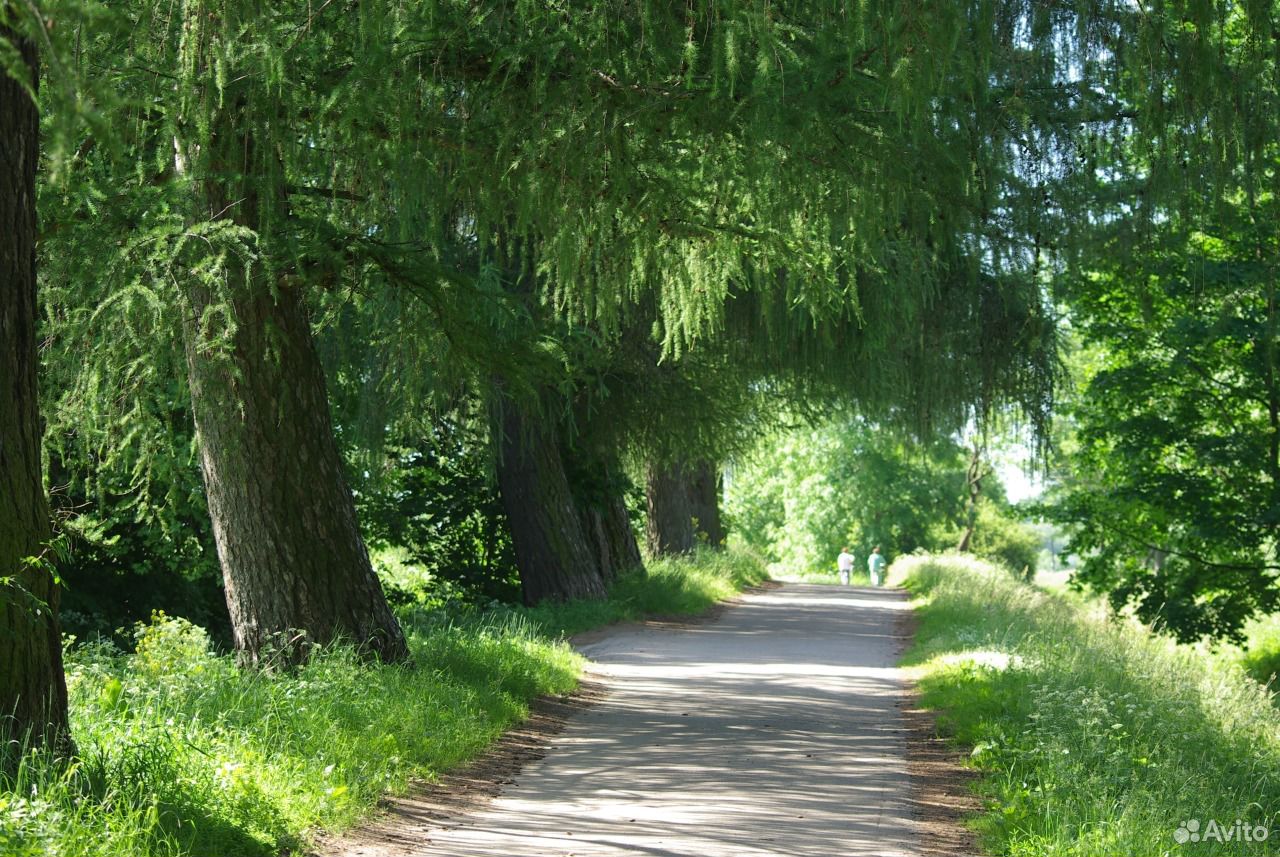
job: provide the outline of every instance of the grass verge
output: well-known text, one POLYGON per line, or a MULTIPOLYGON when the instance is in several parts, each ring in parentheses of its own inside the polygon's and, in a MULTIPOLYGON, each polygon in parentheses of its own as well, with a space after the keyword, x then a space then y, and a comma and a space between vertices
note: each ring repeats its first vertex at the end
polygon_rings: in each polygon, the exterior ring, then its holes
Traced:
POLYGON ((413 777, 432 777, 471 758, 527 713, 527 703, 540 695, 572 691, 581 672, 581 660, 560 637, 621 619, 698 613, 765 576, 758 563, 743 554, 711 554, 652 563, 649 576, 624 578, 606 601, 568 604, 458 618, 441 611, 412 611, 404 619, 416 667, 364 665, 346 646, 321 650, 296 672, 272 673, 238 670, 229 656, 214 653, 203 630, 183 620, 160 615, 136 631, 136 652, 126 653, 105 642, 72 646, 66 655, 76 761, 58 766, 40 752, 24 755, 15 777, 0 780, 0 854, 4 857, 184 857, 255 857, 302 849, 315 829, 341 830, 357 822, 383 794, 402 792, 413 777))
POLYGON ((769 578, 763 563, 753 553, 737 548, 731 547, 723 551, 702 550, 690 556, 649 561, 646 574, 628 574, 616 582, 606 599, 550 603, 531 608, 520 608, 515 612, 551 637, 568 636, 612 623, 658 617, 665 618, 697 615, 748 587, 760 584, 769 578))
POLYGON ((918 596, 919 634, 905 661, 915 669, 925 705, 939 711, 939 727, 970 749, 988 810, 974 822, 990 852, 1017 857, 1083 855, 1259 855, 1276 853, 1280 821, 1280 723, 1267 692, 1239 667, 1209 653, 1187 648, 1074 602, 1018 583, 1007 571, 959 555, 900 558, 891 572, 918 596), (1251 841, 1262 828, 1271 832, 1266 842, 1251 841))

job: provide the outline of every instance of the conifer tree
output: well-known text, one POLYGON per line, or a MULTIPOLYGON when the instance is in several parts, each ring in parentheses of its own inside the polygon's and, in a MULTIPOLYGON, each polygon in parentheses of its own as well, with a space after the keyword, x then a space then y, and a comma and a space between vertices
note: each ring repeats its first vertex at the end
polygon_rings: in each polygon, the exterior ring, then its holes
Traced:
POLYGON ((22 29, 23 19, 13 3, 0 4, 0 48, 8 53, 0 71, 0 742, 0 763, 10 762, 8 741, 61 744, 67 742, 67 702, 58 614, 59 588, 52 571, 50 519, 42 475, 40 442, 42 431, 37 399, 36 306, 36 171, 39 158, 38 73, 36 44, 22 29))
MULTIPOLYGON (((190 274, 184 278, 184 336, 190 388, 205 486, 237 647, 243 659, 254 663, 273 649, 345 639, 382 660, 407 658, 407 645, 373 571, 355 517, 355 510, 332 431, 324 374, 313 343, 301 292, 305 282, 279 269, 277 260, 252 260, 230 254, 215 287, 190 274), (229 310, 232 328, 209 327, 209 316, 229 310)), ((191 70, 194 85, 173 142, 175 174, 190 181, 195 222, 218 225, 223 220, 258 233, 258 247, 271 253, 288 221, 282 165, 260 130, 269 126, 273 105, 255 90, 254 69, 232 68, 238 79, 216 85, 217 64, 234 62, 240 31, 255 22, 235 1, 212 5, 194 0, 184 6, 182 63, 191 70)))

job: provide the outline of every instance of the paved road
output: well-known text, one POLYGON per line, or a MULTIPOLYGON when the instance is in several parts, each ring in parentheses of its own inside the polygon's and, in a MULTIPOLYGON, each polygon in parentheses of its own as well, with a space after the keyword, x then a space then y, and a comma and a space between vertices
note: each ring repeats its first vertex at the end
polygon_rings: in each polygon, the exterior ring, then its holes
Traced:
POLYGON ((583 648, 611 692, 605 700, 573 718, 545 758, 528 765, 495 801, 428 835, 430 842, 404 854, 521 857, 617 857, 624 855, 711 857, 914 855, 903 732, 897 706, 904 682, 895 665, 902 641, 895 633, 897 615, 908 607, 904 595, 893 591, 808 585, 791 585, 748 595, 713 622, 684 629, 623 630, 583 648))

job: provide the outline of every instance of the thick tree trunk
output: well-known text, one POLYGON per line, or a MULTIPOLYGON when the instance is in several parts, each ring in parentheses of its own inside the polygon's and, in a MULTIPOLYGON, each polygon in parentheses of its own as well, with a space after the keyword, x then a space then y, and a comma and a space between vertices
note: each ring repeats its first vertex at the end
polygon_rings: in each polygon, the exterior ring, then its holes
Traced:
MULTIPOLYGON (((40 434, 36 379, 36 215, 35 176, 38 157, 38 115, 36 106, 21 84, 0 68, 0 579, 0 612, 0 742, 15 738, 67 749, 67 701, 58 618, 59 591, 48 566, 49 515, 41 473, 40 434)), ((0 25, 0 42, 15 46, 29 84, 34 87, 38 78, 35 45, 0 25)), ((17 16, 16 10, 0 7, 5 16, 17 16)), ((7 754, 0 743, 0 763, 7 754)))
POLYGON ((628 571, 643 570, 643 560, 630 521, 624 496, 626 484, 619 465, 608 456, 590 455, 581 450, 565 454, 578 466, 570 467, 570 486, 584 532, 600 575, 606 586, 628 571))
POLYGON ((579 507, 583 527, 594 554, 601 578, 608 585, 626 572, 643 569, 643 562, 638 543, 632 529, 624 500, 620 497, 611 497, 601 505, 583 505, 579 507))
POLYGON ((679 462, 657 464, 649 463, 646 468, 646 491, 647 511, 646 530, 648 550, 651 556, 665 556, 691 553, 697 544, 693 523, 694 509, 691 500, 690 479, 685 467, 679 462))
POLYGON ((695 537, 712 547, 718 548, 724 546, 725 536, 720 516, 719 501, 722 486, 719 469, 713 462, 704 459, 698 461, 688 468, 691 512, 694 523, 695 537))
POLYGON ((510 525, 525 602, 532 605, 544 600, 605 597, 606 589, 569 486, 554 421, 507 399, 501 403, 499 418, 495 420, 495 440, 498 446, 497 467, 500 492, 510 525))
MULTIPOLYGON (((190 385, 206 492, 238 651, 245 662, 256 663, 267 653, 293 660, 302 653, 290 641, 324 644, 342 638, 381 660, 400 660, 409 656, 405 638, 385 599, 358 530, 354 507, 332 431, 323 372, 310 337, 309 325, 295 289, 282 288, 274 295, 249 287, 235 301, 236 328, 230 355, 211 350, 191 323, 186 336, 190 385)), ((208 295, 200 288, 189 289, 196 318, 208 302, 208 295)))
MULTIPOLYGON (((233 258, 228 264, 226 292, 216 292, 192 276, 184 286, 188 302, 185 337, 189 381, 206 491, 236 643, 243 663, 258 664, 265 657, 294 661, 306 654, 306 644, 322 644, 341 639, 356 644, 365 655, 391 662, 409 657, 406 641, 373 571, 357 523, 354 506, 332 430, 325 380, 297 284, 267 281, 260 265, 240 264, 233 258), (228 345, 215 341, 226 333, 221 324, 206 330, 201 324, 208 310, 227 301, 235 325, 228 345)), ((228 218, 251 229, 260 227, 260 205, 276 205, 276 218, 284 217, 282 201, 269 192, 273 183, 237 110, 229 107, 215 119, 219 130, 209 151, 178 145, 178 169, 186 170, 190 156, 197 159, 203 218, 228 218)))

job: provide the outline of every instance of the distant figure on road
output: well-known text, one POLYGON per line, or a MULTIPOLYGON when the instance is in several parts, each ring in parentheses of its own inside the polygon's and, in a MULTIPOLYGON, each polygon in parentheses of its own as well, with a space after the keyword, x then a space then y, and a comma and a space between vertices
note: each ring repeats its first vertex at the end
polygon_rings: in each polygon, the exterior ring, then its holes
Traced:
POLYGON ((849 551, 848 547, 844 547, 839 555, 837 560, 839 576, 842 585, 848 585, 850 582, 851 574, 854 567, 854 557, 849 551))
POLYGON ((871 585, 877 587, 881 585, 882 573, 886 560, 880 552, 881 548, 877 545, 873 550, 868 559, 868 567, 871 581, 871 585))

